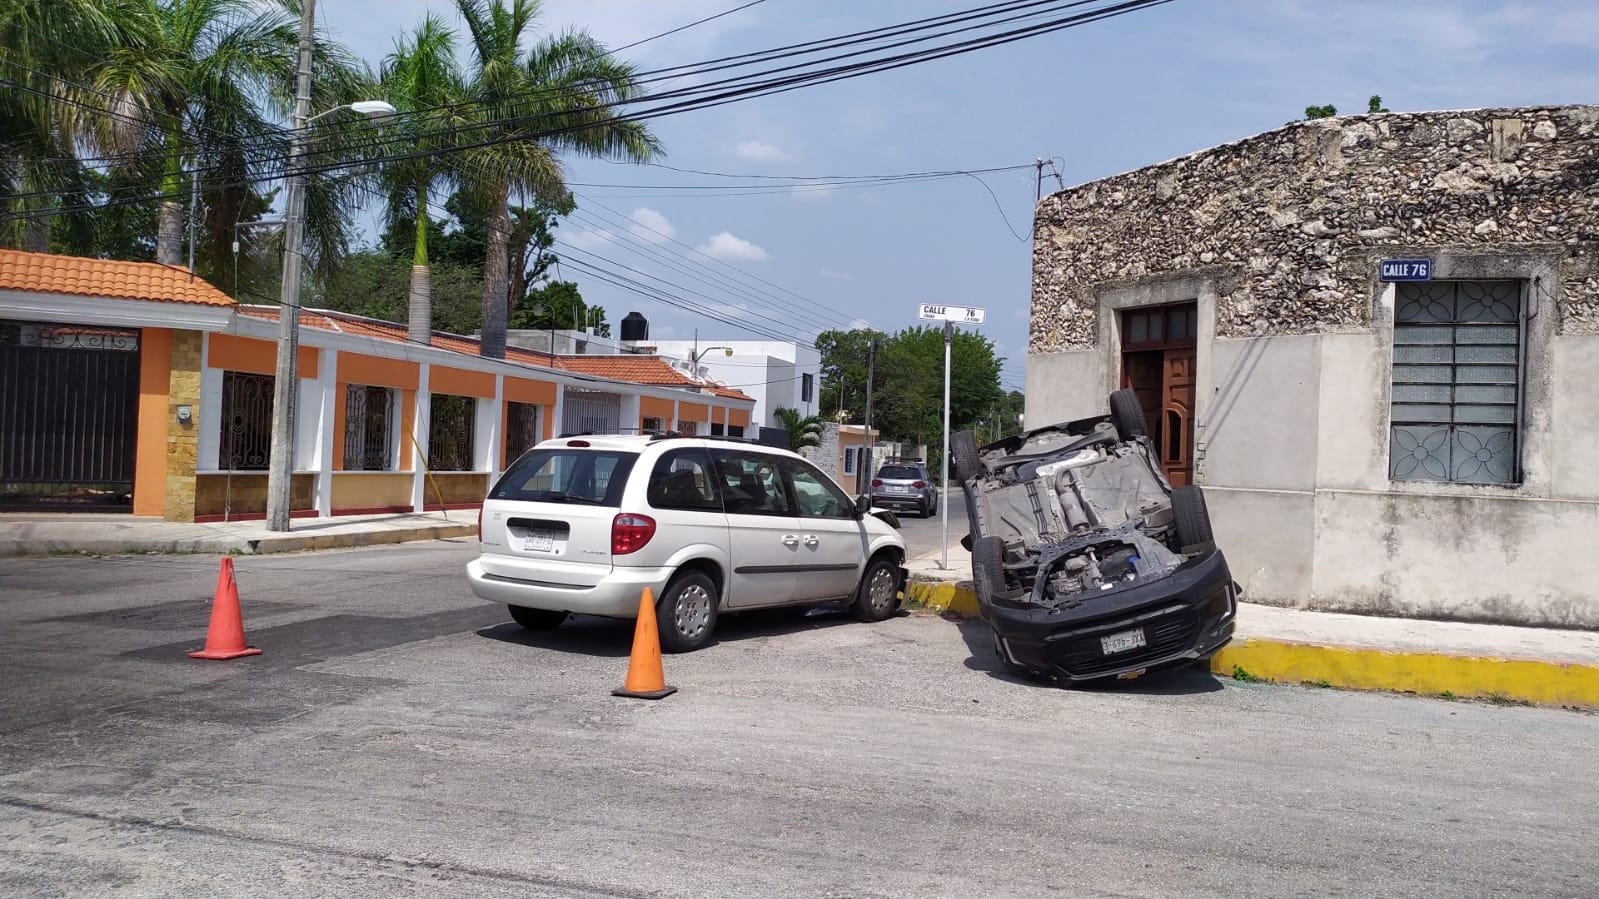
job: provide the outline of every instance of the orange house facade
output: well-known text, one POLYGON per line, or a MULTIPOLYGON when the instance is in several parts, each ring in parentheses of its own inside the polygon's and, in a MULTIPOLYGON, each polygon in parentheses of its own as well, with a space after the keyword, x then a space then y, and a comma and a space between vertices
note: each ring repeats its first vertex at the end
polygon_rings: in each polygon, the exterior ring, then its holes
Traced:
MULTIPOLYGON (((155 265, 0 251, 0 509, 123 511, 175 521, 243 520, 264 517, 279 323, 277 307, 244 306, 186 271, 155 265)), ((425 342, 408 340, 403 326, 338 313, 301 310, 291 505, 295 518, 477 507, 504 468, 530 446, 563 432, 651 429, 742 435, 754 400, 736 391, 698 385, 655 357, 555 357, 512 348, 504 360, 481 358, 472 339, 434 333, 425 342)))

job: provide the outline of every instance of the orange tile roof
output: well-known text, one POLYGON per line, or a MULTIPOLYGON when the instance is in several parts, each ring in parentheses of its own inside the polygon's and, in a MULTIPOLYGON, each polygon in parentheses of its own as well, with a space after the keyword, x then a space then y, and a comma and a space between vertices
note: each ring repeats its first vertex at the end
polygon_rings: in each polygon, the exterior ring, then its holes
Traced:
MULTIPOLYGON (((697 383, 658 356, 632 355, 552 355, 514 346, 506 346, 506 361, 567 371, 631 383, 654 386, 691 387, 697 383)), ((301 326, 395 342, 406 342, 408 329, 403 325, 325 310, 302 309, 300 315, 301 326)), ((434 331, 431 342, 432 347, 480 357, 480 344, 477 339, 434 331)), ((276 320, 279 314, 277 306, 240 306, 239 313, 255 318, 276 320)), ((701 390, 724 398, 748 400, 753 399, 739 390, 716 385, 701 385, 701 390)))
POLYGON ((203 279, 192 277, 188 270, 152 263, 118 261, 0 249, 0 289, 5 289, 84 296, 185 303, 221 307, 235 307, 236 301, 203 279))

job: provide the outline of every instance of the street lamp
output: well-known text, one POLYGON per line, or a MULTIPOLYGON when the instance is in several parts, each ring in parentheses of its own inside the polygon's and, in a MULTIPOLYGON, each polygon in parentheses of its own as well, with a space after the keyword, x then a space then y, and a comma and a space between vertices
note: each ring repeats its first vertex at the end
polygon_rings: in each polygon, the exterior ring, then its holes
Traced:
POLYGON ((297 361, 305 192, 302 163, 311 122, 344 109, 381 121, 396 115, 395 107, 384 101, 360 101, 335 107, 313 117, 308 115, 310 100, 312 29, 314 0, 305 0, 302 6, 297 87, 287 185, 279 336, 273 400, 273 428, 269 462, 266 510, 268 531, 289 531, 292 494, 293 447, 297 398, 297 361))

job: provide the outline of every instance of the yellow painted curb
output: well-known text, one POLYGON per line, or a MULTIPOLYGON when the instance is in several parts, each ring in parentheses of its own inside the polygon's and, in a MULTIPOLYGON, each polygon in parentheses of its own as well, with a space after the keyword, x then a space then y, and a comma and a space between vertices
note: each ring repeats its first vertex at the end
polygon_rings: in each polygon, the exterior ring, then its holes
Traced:
POLYGON ((938 612, 951 611, 970 616, 979 616, 979 609, 975 592, 968 582, 932 581, 913 581, 907 583, 904 589, 906 597, 938 612))
POLYGON ((1236 640, 1212 657, 1211 672, 1222 676, 1246 675, 1251 679, 1294 684, 1307 683, 1341 688, 1508 700, 1545 705, 1599 707, 1599 665, 1468 656, 1309 644, 1250 637, 1236 640))

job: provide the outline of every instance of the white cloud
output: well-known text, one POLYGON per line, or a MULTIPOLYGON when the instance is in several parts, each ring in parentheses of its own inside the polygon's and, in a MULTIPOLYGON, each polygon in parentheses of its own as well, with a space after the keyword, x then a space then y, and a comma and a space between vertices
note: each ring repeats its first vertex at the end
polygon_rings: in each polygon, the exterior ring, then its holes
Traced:
POLYGON ((853 280, 853 275, 849 273, 824 268, 819 271, 819 275, 825 279, 839 281, 849 281, 853 280))
POLYGON ((661 212, 645 207, 633 210, 629 217, 631 222, 629 230, 634 236, 651 243, 661 243, 676 236, 677 230, 661 212))
POLYGON ((615 241, 615 236, 612 232, 602 229, 592 229, 579 226, 575 229, 570 231, 562 229, 560 233, 560 240, 567 245, 580 250, 591 251, 607 247, 615 241))
POLYGON ((787 158, 787 154, 780 148, 774 145, 755 140, 749 140, 737 144, 734 148, 734 152, 739 156, 746 159, 758 161, 779 161, 787 158))
POLYGON ((726 261, 765 261, 770 258, 769 253, 759 246, 736 236, 726 230, 715 234, 699 247, 700 251, 712 257, 726 261))

